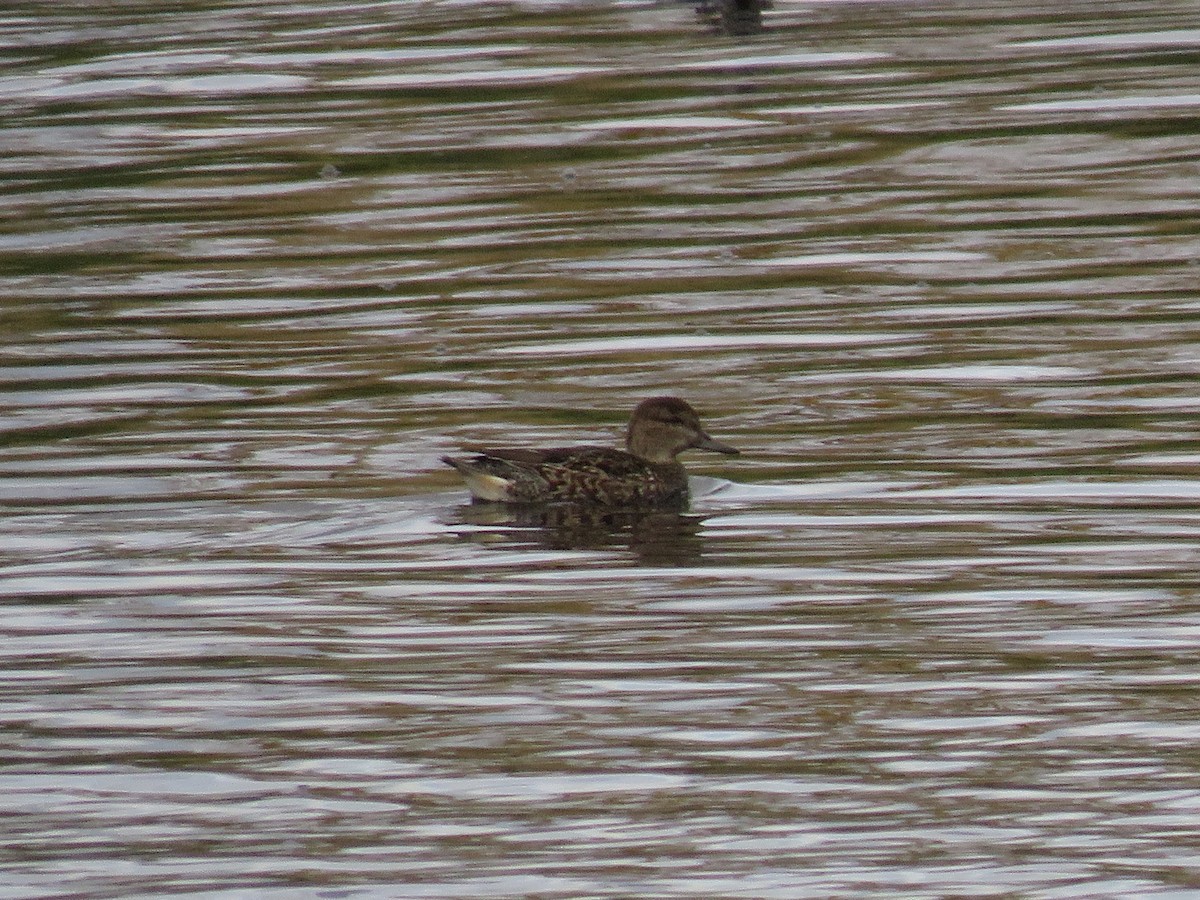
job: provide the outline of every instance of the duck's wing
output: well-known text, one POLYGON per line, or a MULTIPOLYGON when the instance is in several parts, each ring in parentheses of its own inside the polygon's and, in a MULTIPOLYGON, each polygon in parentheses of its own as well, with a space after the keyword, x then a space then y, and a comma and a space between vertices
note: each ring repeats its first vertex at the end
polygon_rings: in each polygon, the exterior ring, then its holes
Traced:
POLYGON ((575 501, 613 506, 632 506, 673 502, 686 496, 687 484, 682 467, 656 465, 624 451, 601 447, 574 447, 545 449, 468 447, 473 456, 455 458, 446 456, 445 461, 463 473, 473 494, 480 499, 519 502, 575 501))
POLYGON ((581 473, 585 473, 604 479, 620 480, 644 476, 649 467, 645 461, 625 451, 601 447, 574 447, 552 451, 541 463, 542 469, 558 469, 581 473))
POLYGON ((597 454, 604 455, 610 454, 629 455, 608 448, 583 446, 554 448, 521 448, 517 447, 501 448, 467 445, 464 450, 477 456, 500 460, 521 466, 536 467, 543 465, 570 465, 573 461, 589 458, 597 454))
POLYGON ((603 489, 614 490, 616 485, 654 482, 657 477, 655 466, 625 451, 605 447, 581 446, 539 449, 527 448, 494 448, 477 446, 465 448, 472 456, 445 460, 461 470, 470 469, 514 477, 519 475, 538 479, 553 491, 574 492, 591 492, 603 489))

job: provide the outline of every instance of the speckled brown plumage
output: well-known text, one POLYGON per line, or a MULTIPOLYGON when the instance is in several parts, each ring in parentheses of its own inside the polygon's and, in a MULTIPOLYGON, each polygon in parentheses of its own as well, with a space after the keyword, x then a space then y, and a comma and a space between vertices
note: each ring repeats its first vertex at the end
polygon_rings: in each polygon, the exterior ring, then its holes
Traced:
POLYGON ((589 446, 546 449, 504 448, 468 448, 474 456, 442 458, 461 472, 476 499, 521 503, 562 501, 610 506, 657 506, 685 501, 688 487, 686 471, 675 457, 689 447, 734 455, 739 451, 710 437, 701 429, 696 413, 686 402, 669 396, 644 400, 634 411, 626 436, 626 450, 589 446))

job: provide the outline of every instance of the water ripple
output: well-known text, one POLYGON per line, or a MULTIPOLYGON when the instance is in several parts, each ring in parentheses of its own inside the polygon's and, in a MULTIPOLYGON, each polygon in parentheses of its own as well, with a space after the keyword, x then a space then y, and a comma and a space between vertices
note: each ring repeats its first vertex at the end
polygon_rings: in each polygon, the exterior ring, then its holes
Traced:
POLYGON ((747 40, 702 31, 687 3, 456 2, 225 5, 219 14, 151 2, 98 12, 74 3, 7 12, 5 227, 0 229, 0 564, 5 888, 11 896, 141 897, 183 892, 288 897, 314 889, 363 897, 1177 896, 1196 880, 1194 767, 1197 526, 1196 349, 1196 14, 1164 3, 785 4, 765 12, 766 32, 747 40), (677 514, 586 515, 474 505, 441 457, 461 444, 617 444, 632 405, 662 392, 687 397, 739 458, 688 453, 692 508, 677 514))

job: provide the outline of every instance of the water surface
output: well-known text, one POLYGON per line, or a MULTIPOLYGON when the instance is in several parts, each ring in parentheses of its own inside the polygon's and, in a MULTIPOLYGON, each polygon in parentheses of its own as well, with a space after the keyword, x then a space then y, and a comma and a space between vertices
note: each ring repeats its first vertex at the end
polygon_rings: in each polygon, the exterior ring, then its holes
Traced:
POLYGON ((776 2, 761 36, 714 35, 679 2, 402 3, 139 4, 103 12, 82 3, 19 4, 0 15, 4 225, 0 226, 0 496, 2 896, 701 897, 1183 897, 1196 891, 1197 754, 1198 362, 1200 15, 1191 4, 1152 2, 776 2), (694 501, 685 515, 575 517, 474 506, 439 456, 464 443, 614 442, 636 401, 663 392, 689 398, 741 458, 690 456, 694 501))

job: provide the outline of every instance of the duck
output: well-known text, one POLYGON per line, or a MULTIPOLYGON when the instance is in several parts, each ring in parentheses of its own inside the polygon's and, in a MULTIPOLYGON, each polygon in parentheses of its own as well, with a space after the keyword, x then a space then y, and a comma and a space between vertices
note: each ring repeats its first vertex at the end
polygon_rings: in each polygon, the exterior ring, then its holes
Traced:
POLYGON ((510 503, 547 503, 564 502, 606 507, 643 507, 685 503, 688 495, 687 473, 677 457, 685 450, 696 449, 729 455, 739 455, 739 450, 713 438, 702 429, 697 412, 685 401, 672 395, 646 398, 635 407, 625 432, 625 450, 591 445, 543 449, 466 447, 471 456, 444 456, 442 461, 456 469, 463 477, 474 500, 510 503))

